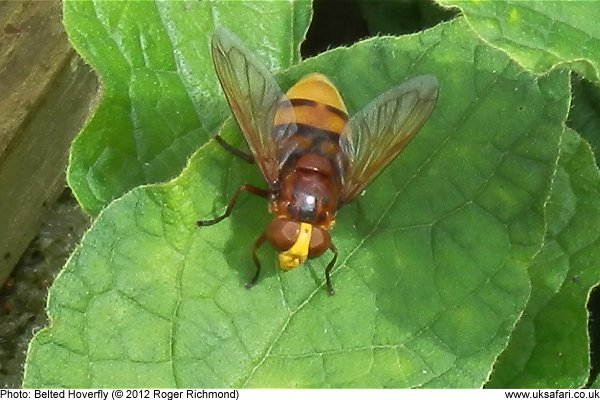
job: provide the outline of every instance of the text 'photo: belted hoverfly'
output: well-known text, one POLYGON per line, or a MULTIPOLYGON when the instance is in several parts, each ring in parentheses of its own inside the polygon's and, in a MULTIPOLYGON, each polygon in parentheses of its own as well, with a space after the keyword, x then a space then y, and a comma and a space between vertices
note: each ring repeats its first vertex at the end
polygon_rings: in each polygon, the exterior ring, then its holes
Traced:
POLYGON ((424 75, 413 78, 383 93, 350 118, 340 94, 331 81, 320 73, 309 74, 296 83, 284 94, 272 75, 251 51, 232 33, 219 26, 212 36, 212 53, 215 69, 231 109, 245 137, 252 155, 234 148, 217 135, 216 139, 224 148, 248 162, 257 164, 267 184, 266 190, 244 184, 233 194, 223 215, 213 219, 197 221, 197 225, 203 227, 215 224, 230 215, 240 192, 245 191, 268 199, 268 208, 274 219, 253 245, 253 259, 256 269, 255 274, 245 286, 249 288, 256 283, 262 268, 256 252, 265 241, 269 241, 278 252, 279 267, 283 270, 290 270, 303 264, 307 258, 320 257, 328 248, 334 255, 325 270, 325 276, 328 293, 333 296, 334 290, 330 275, 339 254, 328 233, 334 224, 337 211, 352 200, 401 152, 430 116, 437 99, 438 81, 434 76, 424 75))

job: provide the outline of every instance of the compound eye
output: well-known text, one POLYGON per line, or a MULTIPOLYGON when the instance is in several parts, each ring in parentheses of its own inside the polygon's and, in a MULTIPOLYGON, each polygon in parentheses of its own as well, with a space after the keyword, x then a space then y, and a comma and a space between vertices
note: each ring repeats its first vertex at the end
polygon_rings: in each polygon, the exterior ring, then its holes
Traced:
POLYGON ((331 247, 331 238, 329 233, 327 230, 317 227, 313 229, 309 247, 309 252, 308 257, 311 258, 318 257, 331 247))
POLYGON ((283 251, 290 249, 293 246, 297 239, 300 231, 300 223, 283 218, 279 218, 272 221, 267 230, 267 238, 272 245, 278 250, 283 251))

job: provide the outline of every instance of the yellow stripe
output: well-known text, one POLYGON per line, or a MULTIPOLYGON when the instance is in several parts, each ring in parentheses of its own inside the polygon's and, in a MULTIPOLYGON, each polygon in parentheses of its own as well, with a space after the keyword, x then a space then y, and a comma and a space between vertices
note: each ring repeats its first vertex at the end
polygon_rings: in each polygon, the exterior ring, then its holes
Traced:
POLYGON ((314 73, 303 78, 290 88, 286 94, 288 99, 305 99, 313 102, 316 104, 298 104, 291 107, 282 107, 277 110, 274 119, 274 126, 294 122, 337 133, 341 133, 347 123, 346 119, 327 108, 329 106, 342 111, 347 114, 346 108, 338 91, 330 80, 322 74, 314 73))
POLYGON ((343 101, 338 91, 330 80, 325 75, 318 73, 313 73, 303 78, 288 90, 287 95, 289 99, 299 98, 312 100, 319 103, 327 104, 343 111, 347 114, 347 111, 343 101))
POLYGON ((303 124, 337 133, 341 133, 346 125, 347 121, 336 114, 335 114, 323 106, 323 104, 319 103, 315 107, 305 106, 294 106, 294 111, 297 123, 303 124))

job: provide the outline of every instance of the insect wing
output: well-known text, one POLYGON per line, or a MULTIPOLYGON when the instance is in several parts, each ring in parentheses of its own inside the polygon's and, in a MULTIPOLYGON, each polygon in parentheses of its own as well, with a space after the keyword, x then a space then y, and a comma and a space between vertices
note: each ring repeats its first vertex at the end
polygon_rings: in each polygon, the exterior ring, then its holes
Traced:
POLYGON ((361 192, 372 179, 403 150, 408 143, 424 124, 432 112, 437 98, 438 82, 434 76, 424 75, 412 79, 386 92, 375 99, 350 119, 340 138, 340 144, 342 151, 346 153, 350 161, 349 166, 344 178, 344 190, 342 198, 343 203, 348 202, 361 192))
POLYGON ((212 53, 215 69, 231 109, 247 141, 254 158, 259 166, 265 179, 269 184, 274 182, 278 179, 279 165, 277 158, 277 143, 282 141, 288 137, 295 131, 296 127, 293 123, 278 127, 277 131, 273 131, 273 118, 278 106, 289 102, 268 70, 236 36, 225 28, 218 27, 212 37, 212 53))

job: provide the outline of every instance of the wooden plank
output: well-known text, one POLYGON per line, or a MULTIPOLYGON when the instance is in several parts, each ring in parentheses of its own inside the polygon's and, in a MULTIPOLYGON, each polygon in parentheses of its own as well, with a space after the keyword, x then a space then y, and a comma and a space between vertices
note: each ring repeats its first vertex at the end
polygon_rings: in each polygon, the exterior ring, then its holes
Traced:
POLYGON ((4 282, 26 247, 39 230, 40 218, 46 205, 54 201, 65 187, 65 171, 69 145, 73 137, 80 129, 95 101, 98 90, 98 81, 94 73, 74 52, 69 44, 61 22, 61 5, 59 1, 33 1, 0 1, 0 285, 4 282))

